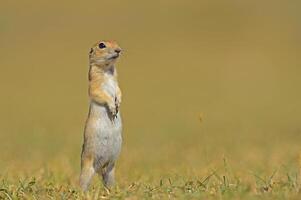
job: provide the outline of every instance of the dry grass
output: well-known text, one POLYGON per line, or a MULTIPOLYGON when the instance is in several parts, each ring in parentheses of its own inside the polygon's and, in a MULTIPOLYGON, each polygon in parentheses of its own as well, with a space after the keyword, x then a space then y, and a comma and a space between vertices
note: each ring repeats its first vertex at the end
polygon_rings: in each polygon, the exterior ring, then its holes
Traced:
MULTIPOLYGON (((155 173, 150 170, 149 173, 145 173, 138 176, 126 174, 122 175, 118 172, 118 184, 109 191, 105 190, 98 179, 96 179, 87 193, 83 193, 78 187, 77 180, 77 174, 73 171, 68 171, 66 168, 68 167, 67 163, 56 171, 52 171, 46 167, 41 168, 33 173, 21 177, 5 176, 1 178, 0 191, 0 198, 5 199, 197 199, 201 198, 212 199, 296 199, 300 198, 300 183, 298 180, 299 175, 294 169, 288 169, 286 165, 279 167, 270 174, 244 170, 234 170, 225 158, 215 168, 194 176, 188 174, 174 173, 170 171, 164 175, 160 173, 155 173), (136 181, 121 180, 124 178, 129 178, 136 181)), ((121 168, 120 171, 125 172, 121 168)))

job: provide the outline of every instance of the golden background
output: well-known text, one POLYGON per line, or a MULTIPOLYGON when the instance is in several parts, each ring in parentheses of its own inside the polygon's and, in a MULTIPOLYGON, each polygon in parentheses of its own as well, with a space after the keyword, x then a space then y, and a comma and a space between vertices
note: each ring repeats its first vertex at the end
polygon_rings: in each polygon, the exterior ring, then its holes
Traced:
POLYGON ((169 173, 194 175, 222 161, 222 157, 227 157, 236 169, 271 171, 281 164, 293 166, 300 149, 301 129, 301 81, 300 76, 301 28, 300 1, 240 1, 236 0, 220 1, 167 0, 139 1, 39 1, 2 1, 0 11, 0 89, 1 93, 0 108, 0 165, 1 173, 31 173, 46 168, 50 171, 61 173, 75 182, 79 172, 83 129, 87 114, 89 101, 87 91, 88 53, 92 44, 101 39, 112 39, 117 41, 124 51, 117 65, 120 85, 123 92, 122 112, 124 125, 124 143, 117 169, 117 178, 121 182, 127 183, 143 178, 149 179, 169 173))

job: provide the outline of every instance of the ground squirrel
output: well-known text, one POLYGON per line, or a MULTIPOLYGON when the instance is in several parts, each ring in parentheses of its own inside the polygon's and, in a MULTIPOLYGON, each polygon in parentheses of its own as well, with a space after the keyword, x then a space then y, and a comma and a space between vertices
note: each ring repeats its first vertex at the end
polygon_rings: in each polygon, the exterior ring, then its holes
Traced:
POLYGON ((121 52, 121 49, 115 41, 100 41, 91 48, 89 55, 89 87, 90 105, 89 112, 84 131, 84 140, 81 157, 81 166, 80 185, 83 190, 87 190, 90 182, 94 174, 97 173, 102 177, 103 182, 106 187, 111 187, 114 183, 114 170, 115 162, 120 153, 122 141, 122 127, 121 118, 119 110, 121 101, 121 92, 117 80, 117 73, 114 65, 121 52))

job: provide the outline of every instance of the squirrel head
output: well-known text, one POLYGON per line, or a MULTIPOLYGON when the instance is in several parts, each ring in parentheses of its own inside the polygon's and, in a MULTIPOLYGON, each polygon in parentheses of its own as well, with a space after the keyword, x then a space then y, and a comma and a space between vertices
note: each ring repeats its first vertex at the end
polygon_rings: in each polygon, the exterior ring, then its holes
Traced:
POLYGON ((92 47, 90 51, 89 56, 90 65, 94 65, 102 67, 111 66, 116 62, 120 55, 122 50, 119 46, 115 41, 100 41, 95 44, 92 47))

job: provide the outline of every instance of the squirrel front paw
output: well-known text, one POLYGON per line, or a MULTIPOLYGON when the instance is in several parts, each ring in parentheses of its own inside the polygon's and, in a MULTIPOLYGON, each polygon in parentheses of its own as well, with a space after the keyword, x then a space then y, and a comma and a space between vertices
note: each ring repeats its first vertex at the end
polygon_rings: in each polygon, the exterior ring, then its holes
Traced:
POLYGON ((121 102, 121 99, 116 97, 115 98, 115 104, 116 110, 116 114, 118 114, 121 102))
POLYGON ((117 111, 118 113, 117 108, 115 102, 113 103, 109 103, 108 106, 109 111, 111 116, 112 116, 112 119, 115 119, 117 116, 117 111))

